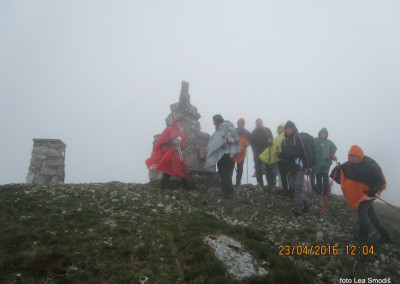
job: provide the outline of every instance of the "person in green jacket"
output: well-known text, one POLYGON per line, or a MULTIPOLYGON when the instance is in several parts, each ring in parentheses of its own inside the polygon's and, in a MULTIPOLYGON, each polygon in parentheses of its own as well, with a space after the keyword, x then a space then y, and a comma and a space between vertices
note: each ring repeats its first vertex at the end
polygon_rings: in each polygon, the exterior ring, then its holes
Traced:
POLYGON ((329 179, 328 174, 333 160, 337 160, 335 155, 337 148, 335 144, 330 140, 328 138, 328 131, 326 128, 322 128, 318 134, 318 138, 314 138, 314 143, 315 165, 315 170, 317 185, 318 189, 321 190, 322 194, 326 195, 329 189, 329 179))

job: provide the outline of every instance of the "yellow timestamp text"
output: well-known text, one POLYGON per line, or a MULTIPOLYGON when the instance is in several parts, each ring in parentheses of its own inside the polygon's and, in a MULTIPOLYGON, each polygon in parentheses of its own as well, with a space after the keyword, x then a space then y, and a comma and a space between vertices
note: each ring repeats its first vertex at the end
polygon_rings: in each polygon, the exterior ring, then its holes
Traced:
POLYGON ((279 251, 278 254, 283 256, 287 256, 314 255, 314 256, 335 255, 343 254, 348 255, 374 255, 374 245, 361 245, 363 246, 349 245, 342 246, 336 245, 279 245, 278 248, 279 251))

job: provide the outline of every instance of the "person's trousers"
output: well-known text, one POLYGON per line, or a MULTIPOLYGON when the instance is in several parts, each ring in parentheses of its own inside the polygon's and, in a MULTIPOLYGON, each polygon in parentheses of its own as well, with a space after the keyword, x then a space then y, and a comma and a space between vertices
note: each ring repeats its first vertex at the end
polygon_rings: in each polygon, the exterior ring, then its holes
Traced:
POLYGON ((279 172, 282 185, 283 189, 283 190, 288 191, 289 188, 288 187, 287 174, 288 170, 286 161, 282 160, 281 160, 277 162, 277 164, 279 172))
POLYGON ((232 179, 235 162, 229 157, 229 154, 224 154, 217 164, 217 167, 218 171, 221 181, 222 187, 222 191, 224 195, 229 195, 227 194, 233 193, 233 188, 232 179))
POLYGON ((242 178, 243 174, 243 172, 244 160, 240 163, 236 163, 236 184, 238 187, 241 183, 242 178))
POLYGON ((359 229, 359 233, 363 238, 367 239, 370 231, 370 222, 373 224, 380 234, 381 236, 385 238, 389 236, 388 232, 382 223, 376 215, 374 210, 373 207, 373 199, 369 200, 363 201, 359 204, 358 209, 358 217, 359 229))
MULTIPOLYGON (((163 172, 162 182, 162 186, 164 187, 168 185, 170 182, 170 178, 171 176, 163 172)), ((188 186, 188 179, 183 179, 182 177, 182 183, 184 186, 188 186)))
POLYGON ((276 168, 274 164, 265 164, 266 168, 266 177, 268 186, 272 187, 276 187, 276 168))
POLYGON ((257 182, 260 185, 264 185, 263 178, 262 166, 266 164, 259 158, 260 153, 254 153, 254 161, 255 171, 257 182))
POLYGON ((294 190, 295 198, 295 209, 296 213, 300 215, 304 211, 309 209, 311 205, 311 202, 309 198, 305 195, 304 190, 304 178, 305 176, 304 171, 300 170, 293 173, 291 171, 288 176, 289 182, 289 186, 291 190, 294 190))
POLYGON ((322 191, 320 192, 325 196, 328 192, 330 186, 328 173, 316 173, 316 180, 318 189, 322 191))

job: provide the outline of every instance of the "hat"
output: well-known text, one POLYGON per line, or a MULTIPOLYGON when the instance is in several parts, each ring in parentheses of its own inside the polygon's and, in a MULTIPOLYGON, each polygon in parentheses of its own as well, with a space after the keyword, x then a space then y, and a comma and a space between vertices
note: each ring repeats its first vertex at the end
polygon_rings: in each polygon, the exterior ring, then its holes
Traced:
POLYGON ((284 127, 285 131, 288 127, 292 128, 294 133, 297 133, 298 131, 295 125, 292 121, 288 120, 290 121, 287 121, 284 127))
POLYGON ((320 137, 322 133, 326 133, 327 135, 326 139, 327 137, 328 139, 328 132, 327 128, 323 128, 319 131, 318 136, 319 137, 320 137))
POLYGON ((353 147, 352 145, 348 154, 348 156, 355 156, 360 157, 360 161, 358 162, 362 162, 364 158, 364 154, 362 149, 357 145, 353 145, 353 147))
POLYGON ((278 125, 276 129, 276 131, 279 135, 279 128, 281 128, 281 126, 284 130, 285 124, 286 123, 282 123, 278 125))
POLYGON ((219 114, 217 114, 213 116, 213 120, 216 124, 220 124, 224 122, 225 121, 221 115, 219 114))

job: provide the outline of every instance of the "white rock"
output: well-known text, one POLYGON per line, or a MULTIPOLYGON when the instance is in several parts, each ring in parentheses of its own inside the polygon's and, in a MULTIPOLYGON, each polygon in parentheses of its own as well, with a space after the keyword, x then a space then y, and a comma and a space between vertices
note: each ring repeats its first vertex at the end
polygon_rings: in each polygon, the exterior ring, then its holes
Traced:
POLYGON ((245 278, 250 277, 254 275, 260 276, 267 275, 268 271, 261 267, 248 251, 244 249, 240 243, 233 239, 226 236, 221 236, 215 237, 212 236, 204 238, 204 242, 214 249, 215 254, 217 258, 223 262, 227 267, 229 272, 233 278, 240 281, 245 278))

